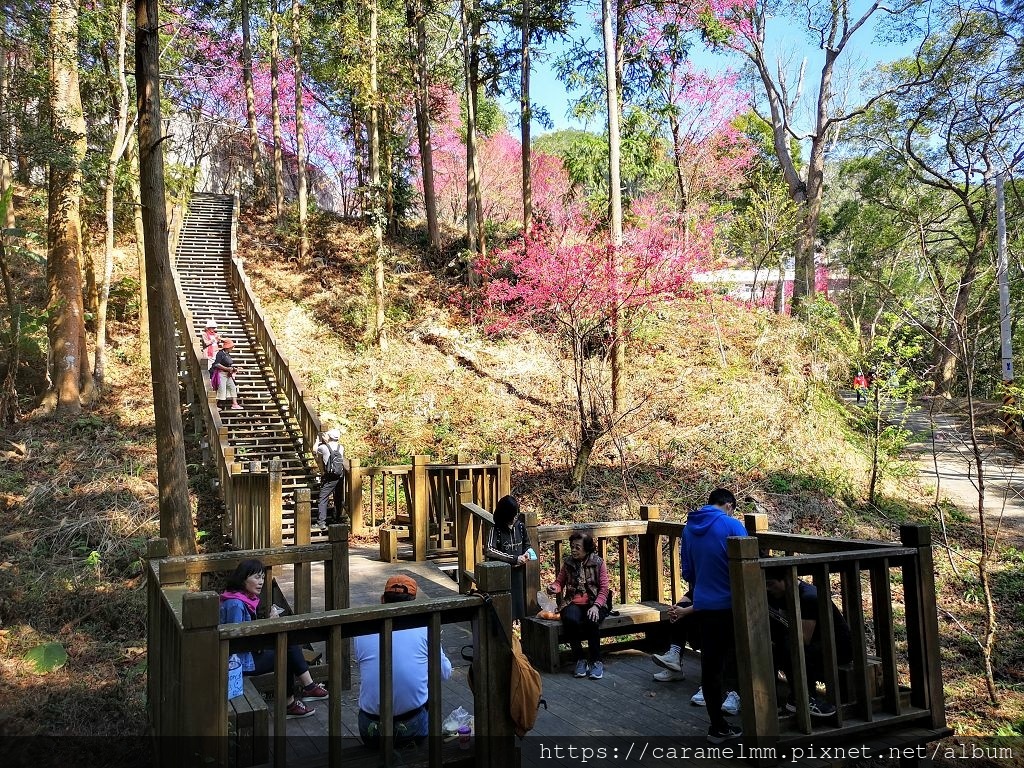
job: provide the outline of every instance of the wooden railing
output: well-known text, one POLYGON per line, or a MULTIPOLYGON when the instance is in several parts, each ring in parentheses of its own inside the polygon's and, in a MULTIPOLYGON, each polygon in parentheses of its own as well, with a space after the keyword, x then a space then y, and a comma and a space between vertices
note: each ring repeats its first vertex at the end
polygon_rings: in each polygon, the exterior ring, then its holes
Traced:
POLYGON ((746 746, 787 749, 804 744, 822 732, 810 719, 801 622, 792 620, 799 612, 797 576, 811 576, 820 596, 840 593, 840 606, 851 631, 853 660, 848 669, 842 670, 837 660, 836 637, 830 602, 821 599, 816 619, 822 647, 826 697, 838 707, 826 731, 830 744, 850 738, 865 740, 888 729, 920 727, 942 734, 946 731, 930 534, 928 526, 908 525, 900 528, 901 544, 815 537, 767 532, 764 516, 749 515, 745 523, 751 536, 728 539, 743 725, 746 746), (789 569, 787 610, 790 617, 789 650, 794 679, 790 683, 796 709, 795 718, 780 718, 777 714, 776 667, 773 661, 763 568, 779 566, 789 569), (849 676, 853 683, 844 687, 840 676, 849 676), (878 686, 873 670, 880 666, 878 686))
POLYGON ((461 482, 467 482, 472 502, 486 509, 493 509, 497 500, 510 492, 510 456, 500 453, 494 463, 471 463, 459 455, 450 463, 429 464, 429 456, 415 455, 412 464, 371 467, 363 467, 355 458, 350 462, 349 481, 349 512, 353 525, 353 531, 364 530, 367 523, 379 533, 381 559, 392 563, 398 559, 398 539, 407 530, 415 561, 422 561, 435 555, 456 554, 455 534, 458 487, 461 482))
MULTIPOLYGON (((536 593, 556 578, 567 553, 569 537, 576 531, 588 531, 593 535, 598 553, 605 561, 616 603, 653 601, 672 604, 681 598, 686 590, 680 576, 678 544, 683 524, 660 520, 659 508, 644 505, 640 509, 642 520, 601 522, 572 525, 538 525, 536 513, 527 513, 526 520, 529 536, 539 558, 526 564, 525 585, 525 602, 528 614, 538 612, 536 593)), ((472 488, 465 481, 460 484, 458 525, 460 591, 466 592, 473 587, 472 575, 478 563, 483 561, 483 544, 494 517, 472 501, 472 488)))
MULTIPOLYGON (((376 632, 387 639, 394 630, 427 626, 430 658, 428 685, 430 702, 441 702, 441 629, 445 624, 473 622, 475 692, 473 699, 475 722, 475 764, 504 768, 515 763, 514 735, 509 711, 511 654, 507 635, 511 622, 508 565, 483 563, 476 576, 482 588, 489 593, 500 621, 493 621, 491 610, 478 596, 461 596, 349 609, 338 602, 347 603, 347 532, 344 526, 331 526, 331 544, 173 558, 166 557, 166 544, 152 543, 147 573, 149 609, 149 715, 156 740, 176 745, 173 755, 154 750, 164 766, 228 766, 229 760, 226 683, 229 652, 273 648, 282 660, 288 645, 298 642, 325 642, 328 671, 328 766, 337 767, 347 762, 342 750, 342 708, 343 672, 348 669, 347 645, 352 637, 376 632), (231 570, 243 557, 258 557, 270 567, 295 566, 297 596, 300 590, 298 568, 308 576, 309 563, 323 559, 325 567, 327 611, 310 615, 307 605, 297 607, 297 615, 219 626, 219 600, 216 592, 191 592, 187 582, 214 571, 231 570)), ((289 765, 285 706, 289 683, 286 665, 281 662, 274 668, 273 751, 275 766, 289 765)), ((394 715, 390 673, 382 674, 381 757, 385 765, 395 764, 392 729, 394 715)), ((445 764, 441 706, 430 706, 429 765, 445 764)), ((390 671, 390 643, 383 643, 381 667, 390 671)))

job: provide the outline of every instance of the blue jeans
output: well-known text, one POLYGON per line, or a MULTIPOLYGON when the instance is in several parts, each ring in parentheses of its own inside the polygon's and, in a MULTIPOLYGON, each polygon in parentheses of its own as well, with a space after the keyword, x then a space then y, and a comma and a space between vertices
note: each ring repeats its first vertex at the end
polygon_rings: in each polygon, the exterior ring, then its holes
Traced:
MULTIPOLYGON (((405 720, 394 719, 393 728, 394 741, 396 748, 420 743, 429 735, 429 716, 427 708, 424 706, 419 709, 418 713, 405 720)), ((367 713, 361 710, 358 714, 358 730, 361 739, 366 746, 376 748, 380 747, 380 722, 374 719, 367 713)))
MULTIPOLYGON (((309 670, 308 664, 305 660, 301 647, 297 645, 289 645, 287 651, 287 670, 290 676, 296 678, 309 670)), ((254 669, 243 674, 250 675, 257 675, 273 671, 275 667, 275 650, 266 650, 261 653, 253 653, 254 669)))

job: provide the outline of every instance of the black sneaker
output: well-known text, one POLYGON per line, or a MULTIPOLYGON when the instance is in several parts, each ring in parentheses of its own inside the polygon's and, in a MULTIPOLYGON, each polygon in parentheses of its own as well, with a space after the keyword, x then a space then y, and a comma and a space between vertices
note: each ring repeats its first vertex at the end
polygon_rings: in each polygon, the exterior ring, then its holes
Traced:
POLYGON ((742 736, 742 730, 739 726, 727 725, 723 728, 719 729, 712 725, 708 730, 707 735, 707 741, 712 744, 719 744, 731 740, 736 739, 742 736))
MULTIPOLYGON (((811 696, 809 702, 809 712, 812 717, 830 717, 836 713, 836 706, 825 700, 817 697, 811 696)), ((795 703, 791 701, 786 703, 786 710, 792 713, 796 712, 797 708, 795 703)))

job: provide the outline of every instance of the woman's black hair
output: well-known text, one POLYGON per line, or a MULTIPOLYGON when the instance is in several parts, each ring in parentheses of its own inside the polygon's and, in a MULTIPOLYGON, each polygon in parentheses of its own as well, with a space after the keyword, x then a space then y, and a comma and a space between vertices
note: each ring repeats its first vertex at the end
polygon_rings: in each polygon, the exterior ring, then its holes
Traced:
POLYGON ((580 540, 582 541, 584 552, 589 555, 596 550, 596 544, 590 531, 576 531, 570 535, 569 540, 570 548, 573 541, 580 540))
POLYGON ((513 520, 520 510, 520 506, 517 500, 511 495, 507 495, 498 500, 495 507, 493 516, 495 525, 506 527, 511 526, 513 520))
POLYGON ((259 559, 248 559, 241 562, 225 580, 225 590, 244 592, 246 588, 245 583, 248 577, 266 571, 265 567, 259 559))

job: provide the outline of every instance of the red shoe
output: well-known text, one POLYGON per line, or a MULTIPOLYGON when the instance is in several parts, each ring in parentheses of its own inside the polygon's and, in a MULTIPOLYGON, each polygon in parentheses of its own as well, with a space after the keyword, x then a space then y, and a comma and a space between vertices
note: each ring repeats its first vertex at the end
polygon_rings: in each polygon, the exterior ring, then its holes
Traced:
POLYGON ((315 708, 307 707, 301 699, 296 699, 286 707, 286 717, 289 719, 299 719, 309 717, 315 715, 315 708))
POLYGON ((310 686, 303 688, 299 697, 303 702, 310 701, 323 700, 327 699, 329 695, 327 689, 322 685, 318 683, 312 683, 310 686))

